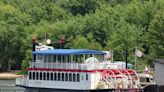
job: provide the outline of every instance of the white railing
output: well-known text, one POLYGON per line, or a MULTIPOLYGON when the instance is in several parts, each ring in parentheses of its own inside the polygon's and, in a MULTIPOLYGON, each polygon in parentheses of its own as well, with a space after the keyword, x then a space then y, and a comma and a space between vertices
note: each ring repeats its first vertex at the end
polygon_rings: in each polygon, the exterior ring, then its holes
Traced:
POLYGON ((102 63, 57 63, 59 62, 52 63, 48 62, 50 63, 46 62, 31 62, 30 64, 30 68, 51 68, 56 69, 54 68, 59 69, 75 69, 86 70, 101 69, 117 69, 117 66, 115 64, 109 63, 104 63, 106 62, 102 63))

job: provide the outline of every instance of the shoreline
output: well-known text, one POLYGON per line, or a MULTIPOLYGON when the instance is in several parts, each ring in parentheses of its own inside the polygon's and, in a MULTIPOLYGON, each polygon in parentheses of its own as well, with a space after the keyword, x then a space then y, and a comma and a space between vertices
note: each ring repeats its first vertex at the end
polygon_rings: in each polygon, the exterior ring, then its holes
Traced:
POLYGON ((0 74, 0 80, 15 80, 16 78, 20 78, 24 76, 25 75, 19 75, 15 74, 18 72, 3 72, 1 73, 0 74))

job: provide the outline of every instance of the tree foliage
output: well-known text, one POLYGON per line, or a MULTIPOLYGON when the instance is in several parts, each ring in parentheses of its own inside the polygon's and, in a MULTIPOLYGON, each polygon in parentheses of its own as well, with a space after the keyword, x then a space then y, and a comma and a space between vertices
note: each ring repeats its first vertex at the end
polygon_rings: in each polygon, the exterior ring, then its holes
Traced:
POLYGON ((0 56, 0 71, 4 71, 12 69, 20 69, 24 69, 28 67, 28 62, 32 59, 30 58, 31 54, 31 38, 32 34, 36 35, 38 42, 45 43, 46 39, 50 39, 57 43, 52 44, 55 48, 59 47, 58 41, 60 40, 61 35, 65 35, 65 48, 81 48, 86 49, 109 50, 113 50, 114 54, 114 60, 124 60, 124 50, 128 49, 129 56, 128 61, 134 64, 134 47, 140 49, 145 54, 140 59, 141 62, 144 62, 141 65, 149 64, 153 62, 152 60, 156 58, 163 58, 164 48, 164 10, 164 0, 0 0, 0 49, 1 47, 0 56))

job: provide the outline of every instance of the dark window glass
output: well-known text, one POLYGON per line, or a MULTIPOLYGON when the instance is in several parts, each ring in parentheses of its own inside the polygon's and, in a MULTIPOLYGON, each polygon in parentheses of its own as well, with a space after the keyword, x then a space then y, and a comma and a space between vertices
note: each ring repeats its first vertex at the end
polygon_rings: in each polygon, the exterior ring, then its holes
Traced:
POLYGON ((51 79, 48 77, 50 77, 48 72, 47 75, 47 80, 51 79))
POLYGON ((70 62, 69 58, 69 54, 67 57, 67 61, 70 62))
POLYGON ((57 78, 57 73, 54 73, 54 79, 56 82, 57 78))
POLYGON ((44 71, 43 76, 43 80, 46 80, 46 73, 44 71))
POLYGON ((77 75, 73 74, 73 82, 77 81, 76 80, 76 76, 77 75))
POLYGON ((65 77, 65 81, 68 81, 68 74, 66 72, 65 77))
POLYGON ((77 82, 80 82, 80 76, 81 75, 77 74, 77 82))
POLYGON ((64 73, 62 73, 62 81, 64 81, 64 73))
POLYGON ((33 72, 33 78, 35 81, 35 72, 33 72))
POLYGON ((88 80, 88 74, 86 74, 86 80, 88 80))
POLYGON ((59 72, 58 74, 58 80, 59 82, 61 78, 59 77, 61 77, 59 72))
POLYGON ((61 62, 61 55, 58 55, 58 62, 61 62))
POLYGON ((29 72, 29 79, 32 79, 32 74, 33 73, 29 72))
POLYGON ((36 72, 36 80, 40 79, 39 78, 39 74, 40 73, 36 72))
POLYGON ((70 72, 69 77, 69 81, 72 81, 72 74, 70 72))
POLYGON ((40 80, 42 80, 42 72, 40 72, 40 80))
POLYGON ((51 73, 51 80, 53 80, 53 73, 51 73))

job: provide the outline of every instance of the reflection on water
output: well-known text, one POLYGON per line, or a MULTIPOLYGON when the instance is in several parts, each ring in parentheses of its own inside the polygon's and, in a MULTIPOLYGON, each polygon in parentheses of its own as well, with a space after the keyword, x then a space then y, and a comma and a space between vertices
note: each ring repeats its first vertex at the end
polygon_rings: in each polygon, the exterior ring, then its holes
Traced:
POLYGON ((16 87, 12 86, 0 86, 0 92, 25 92, 25 89, 23 88, 16 87))
MULTIPOLYGON (((85 90, 84 91, 72 90, 61 90, 47 89, 40 89, 38 88, 39 89, 34 88, 36 89, 32 88, 26 89, 25 88, 17 87, 15 85, 15 80, 0 80, 0 92, 91 92, 93 91, 89 91, 85 90)), ((131 92, 130 91, 126 91, 128 90, 124 91, 116 90, 115 91, 111 89, 106 90, 108 89, 104 90, 98 90, 92 92, 131 92)), ((140 90, 139 92, 141 92, 140 90)))
MULTIPOLYGON (((37 89, 31 88, 27 89, 20 87, 15 86, 15 80, 0 80, 0 92, 78 92, 80 91, 68 90, 59 90, 45 89, 37 89)), ((87 92, 86 90, 85 92, 87 92)))
POLYGON ((16 87, 15 84, 15 80, 0 80, 0 92, 25 92, 25 89, 24 88, 16 87))
MULTIPOLYGON (((15 86, 15 80, 0 80, 0 92, 78 92, 80 91, 68 90, 59 90, 45 89, 37 89, 31 88, 27 89, 20 87, 15 86)), ((87 92, 86 90, 85 92, 87 92)))

